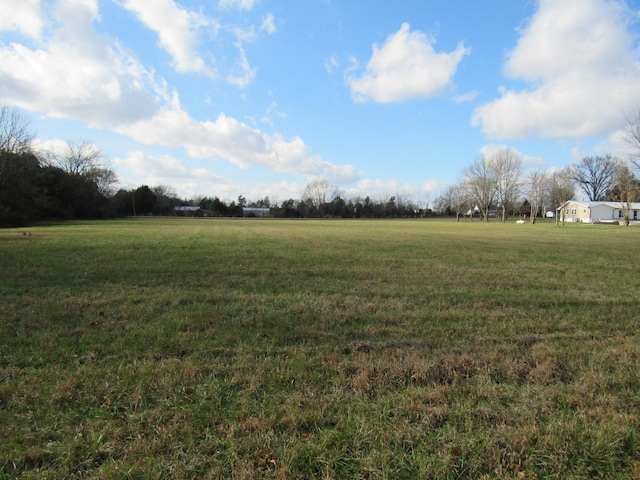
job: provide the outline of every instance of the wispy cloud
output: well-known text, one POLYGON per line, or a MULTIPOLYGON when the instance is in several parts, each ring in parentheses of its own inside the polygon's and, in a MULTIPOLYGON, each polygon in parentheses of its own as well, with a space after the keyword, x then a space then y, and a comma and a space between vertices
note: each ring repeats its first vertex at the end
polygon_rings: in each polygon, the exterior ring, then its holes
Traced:
POLYGON ((229 83, 238 87, 244 87, 251 83, 255 77, 256 73, 256 69, 250 66, 243 47, 238 44, 239 53, 239 57, 234 66, 233 72, 227 76, 227 80, 229 83))
POLYGON ((353 166, 333 164, 310 152, 308 147, 300 137, 285 139, 280 133, 266 134, 222 113, 215 121, 197 121, 177 105, 161 110, 155 117, 116 127, 116 131, 141 143, 162 145, 169 147, 184 147, 192 158, 216 160, 224 159, 242 168, 259 165, 275 171, 322 178, 338 182, 350 182, 356 179, 357 175, 353 166))
POLYGON ((450 99, 456 103, 461 103, 470 102, 474 100, 479 95, 479 91, 472 91, 462 94, 455 95, 450 99))
POLYGON ((223 8, 238 8, 244 10, 251 10, 254 6, 258 0, 219 0, 218 5, 223 8))
POLYGON ((325 69, 328 73, 332 73, 335 69, 339 67, 341 63, 340 58, 338 55, 334 54, 325 60, 324 65, 325 69))
POLYGON ((167 155, 156 156, 147 154, 141 151, 133 151, 128 153, 126 157, 115 159, 114 162, 119 166, 124 167, 139 175, 144 175, 155 179, 170 178, 181 180, 197 180, 200 182, 208 182, 217 181, 222 178, 203 168, 190 168, 177 158, 167 155))
POLYGON ((220 27, 218 20, 207 17, 201 13, 187 10, 181 7, 172 0, 158 0, 151 2, 144 0, 121 0, 122 6, 136 15, 145 26, 158 34, 159 44, 172 57, 176 70, 180 72, 194 72, 213 77, 217 76, 215 68, 207 63, 198 52, 199 39, 202 30, 206 30, 213 36, 220 27))
POLYGON ((260 29, 260 31, 264 32, 270 35, 275 33, 277 30, 274 17, 271 13, 269 13, 263 18, 262 23, 260 29))

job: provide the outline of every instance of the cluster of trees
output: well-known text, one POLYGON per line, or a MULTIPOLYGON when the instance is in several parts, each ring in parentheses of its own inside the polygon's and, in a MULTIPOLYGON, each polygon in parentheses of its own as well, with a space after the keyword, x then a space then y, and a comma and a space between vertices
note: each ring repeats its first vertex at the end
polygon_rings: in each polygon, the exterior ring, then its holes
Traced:
POLYGON ((455 215, 459 220, 462 215, 472 217, 477 213, 484 221, 488 221, 491 212, 495 211, 504 223, 510 214, 521 216, 528 215, 533 223, 537 216, 549 210, 553 211, 562 203, 573 198, 575 191, 572 168, 566 167, 560 170, 532 171, 525 175, 523 171, 523 161, 520 155, 512 149, 504 148, 491 155, 486 155, 473 161, 462 173, 462 179, 456 184, 449 187, 435 202, 436 210, 444 214, 455 215))
POLYGON ((402 195, 385 195, 378 198, 364 197, 357 196, 352 198, 346 198, 337 186, 331 185, 325 180, 316 180, 308 183, 300 200, 289 199, 285 201, 277 208, 272 208, 272 215, 276 217, 325 218, 413 218, 427 216, 432 211, 424 205, 419 204, 413 200, 402 195))
POLYGON ((1 105, 0 110, 0 226, 17 226, 27 224, 38 220, 80 218, 100 218, 107 215, 112 186, 116 180, 116 174, 105 166, 103 157, 99 149, 89 142, 69 142, 63 152, 46 151, 37 153, 32 149, 33 138, 28 121, 15 110, 1 105))
POLYGON ((314 180, 307 185, 301 199, 290 198, 278 204, 267 197, 251 202, 242 196, 228 204, 219 198, 180 199, 168 186, 151 187, 143 185, 135 189, 113 191, 117 178, 98 148, 89 141, 69 142, 63 151, 36 152, 32 147, 33 137, 28 120, 15 110, 3 105, 0 109, 0 226, 20 226, 39 220, 60 219, 85 219, 135 215, 174 215, 176 206, 199 206, 201 211, 213 216, 242 217, 244 207, 269 208, 271 216, 285 218, 412 218, 432 215, 471 216, 477 214, 486 222, 493 212, 504 222, 509 215, 528 216, 532 222, 547 211, 555 211, 564 202, 573 199, 577 189, 582 190, 589 200, 609 200, 630 203, 640 200, 640 183, 630 168, 640 168, 640 109, 628 118, 625 139, 631 148, 630 158, 625 161, 610 155, 587 157, 577 164, 565 168, 524 172, 522 157, 514 150, 505 148, 477 159, 465 168, 458 183, 449 187, 434 201, 433 210, 429 208, 429 196, 422 204, 402 195, 389 195, 376 199, 361 197, 347 198, 339 188, 324 180, 314 180))
MULTIPOLYGON (((610 155, 584 157, 578 164, 559 169, 537 170, 524 174, 522 157, 513 150, 506 148, 491 155, 484 156, 476 160, 463 171, 461 181, 449 187, 435 202, 435 210, 444 214, 454 215, 458 218, 468 215, 471 219, 476 211, 485 222, 489 220, 490 212, 495 210, 502 222, 506 222, 509 214, 529 217, 531 223, 535 223, 536 218, 548 211, 556 212, 559 206, 565 202, 574 198, 577 189, 581 190, 590 201, 615 201, 627 204, 640 200, 640 182, 633 173, 629 165, 640 168, 640 156, 628 162, 610 155)), ((637 143, 640 148, 640 129, 637 143)))

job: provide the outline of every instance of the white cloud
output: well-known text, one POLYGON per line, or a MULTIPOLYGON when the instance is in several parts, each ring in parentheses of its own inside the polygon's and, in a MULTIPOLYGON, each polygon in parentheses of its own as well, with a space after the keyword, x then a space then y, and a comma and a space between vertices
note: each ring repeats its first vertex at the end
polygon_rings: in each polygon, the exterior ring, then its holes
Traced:
POLYGON ((490 157, 503 150, 507 149, 512 151, 519 155, 525 168, 531 168, 548 167, 548 162, 544 158, 537 156, 533 156, 525 154, 506 144, 486 144, 479 150, 482 156, 490 157))
POLYGON ((447 185, 447 183, 437 179, 429 179, 422 182, 420 186, 420 190, 426 194, 433 194, 439 191, 447 185))
POLYGON ((358 76, 348 76, 347 80, 355 101, 362 102, 369 100, 382 103, 402 101, 417 98, 428 98, 439 94, 451 84, 458 65, 464 56, 469 54, 470 50, 461 43, 452 53, 439 53, 434 50, 435 41, 419 31, 411 32, 409 24, 404 23, 399 31, 389 36, 382 46, 373 45, 373 53, 366 67, 366 71, 358 76))
POLYGON ((162 85, 157 85, 152 74, 142 67, 136 59, 114 42, 97 34, 91 24, 98 19, 97 3, 87 0, 66 0, 58 3, 53 13, 59 25, 52 35, 38 48, 32 49, 17 43, 0 47, 0 99, 29 110, 46 112, 50 117, 83 119, 92 127, 108 126, 115 123, 132 121, 153 114, 156 108, 156 99, 167 94, 162 85))
POLYGON ((332 71, 336 68, 340 66, 340 59, 338 55, 334 54, 325 60, 324 65, 325 69, 328 73, 332 73, 332 71))
POLYGON ((40 0, 21 0, 19 3, 14 0, 0 0, 0 11, 5 12, 0 18, 0 30, 17 30, 33 38, 40 38, 43 29, 46 23, 46 20, 41 9, 40 0))
POLYGON ((205 29, 214 34, 219 30, 219 24, 215 19, 209 18, 200 13, 183 9, 172 0, 156 0, 152 2, 145 0, 122 0, 123 7, 135 14, 146 27, 158 33, 160 46, 170 54, 173 60, 176 70, 180 72, 195 72, 214 77, 216 76, 215 69, 206 63, 204 59, 198 54, 197 49, 201 30, 205 29))
POLYGON ((275 24, 274 16, 270 13, 263 18, 262 23, 260 29, 260 31, 265 32, 270 35, 275 33, 277 30, 277 28, 275 24))
POLYGON ((230 188, 233 182, 212 173, 204 168, 191 168, 176 158, 166 155, 159 156, 149 155, 140 151, 128 152, 125 157, 113 159, 113 164, 117 167, 119 174, 119 182, 120 188, 131 189, 143 185, 155 186, 160 185, 171 185, 171 189, 181 198, 193 198, 211 195, 214 191, 218 196, 222 190, 230 188))
POLYGON ((239 8, 243 10, 251 10, 255 4, 257 0, 219 0, 219 6, 223 8, 231 8, 235 7, 239 8))
POLYGON ((619 127, 630 105, 640 98, 640 59, 633 46, 634 38, 627 29, 631 16, 624 3, 619 1, 591 0, 572 1, 562 0, 540 0, 538 10, 527 27, 521 31, 521 36, 515 49, 509 54, 504 70, 508 77, 529 82, 530 87, 519 91, 501 87, 501 97, 476 109, 472 119, 473 126, 481 126, 487 137, 504 139, 536 136, 547 138, 575 138, 603 135, 619 127))
POLYGON ((624 159, 628 159, 633 155, 633 150, 628 143, 626 139, 626 133, 623 127, 622 129, 617 130, 610 134, 606 141, 599 145, 594 149, 599 154, 603 154, 610 153, 624 159))
POLYGON ((180 160, 168 155, 156 156, 139 151, 128 152, 125 157, 113 159, 113 163, 120 173, 120 182, 121 188, 130 189, 145 184, 150 186, 163 185, 170 185, 179 197, 190 199, 205 196, 211 197, 216 196, 227 202, 235 201, 240 194, 250 200, 255 200, 269 196, 273 203, 290 198, 299 198, 306 184, 284 181, 273 183, 243 184, 231 179, 213 173, 205 168, 192 168, 180 160))
POLYGON ((61 139, 51 139, 49 140, 35 139, 32 146, 35 151, 43 153, 50 152, 57 154, 63 154, 67 150, 68 146, 68 142, 61 139))
POLYGON ((274 101, 271 105, 266 111, 264 116, 261 119, 262 122, 273 126, 273 118, 287 118, 287 114, 283 112, 279 111, 277 103, 274 101))
POLYGON ((472 91, 462 94, 456 95, 451 98, 455 103, 461 103, 470 102, 474 100, 479 95, 479 91, 472 91))
MULTIPOLYGON (((127 169, 137 174, 156 179, 163 179, 167 178, 181 180, 196 180, 200 182, 209 182, 220 181, 220 177, 203 168, 199 168, 195 169, 187 166, 179 160, 171 156, 167 155, 158 156, 148 155, 140 151, 134 151, 128 153, 125 158, 119 158, 114 160, 114 164, 127 169)), ((150 182, 155 184, 163 182, 150 182)))
POLYGON ((413 197, 416 192, 421 189, 409 183, 401 183, 393 179, 373 179, 372 178, 359 180, 354 186, 347 189, 346 192, 347 196, 352 198, 357 197, 364 197, 368 196, 372 199, 378 201, 385 201, 392 196, 413 197))
POLYGON ((232 73, 227 76, 227 82, 241 88, 246 86, 252 82, 256 74, 256 69, 251 67, 249 63, 243 48, 238 46, 240 56, 239 57, 235 65, 232 73))
POLYGON ((250 26, 248 27, 232 27, 231 30, 236 38, 236 46, 241 45, 246 42, 249 43, 255 41, 257 37, 254 26, 250 26))
POLYGON ((221 113, 215 121, 198 122, 178 106, 173 107, 164 109, 152 118, 120 126, 116 130, 120 133, 142 143, 151 144, 158 144, 171 147, 184 147, 192 158, 207 159, 224 159, 242 168, 258 165, 277 171, 322 178, 337 182, 352 182, 357 176, 352 165, 337 165, 327 162, 317 155, 312 154, 301 138, 295 137, 287 141, 279 134, 268 135, 221 113))

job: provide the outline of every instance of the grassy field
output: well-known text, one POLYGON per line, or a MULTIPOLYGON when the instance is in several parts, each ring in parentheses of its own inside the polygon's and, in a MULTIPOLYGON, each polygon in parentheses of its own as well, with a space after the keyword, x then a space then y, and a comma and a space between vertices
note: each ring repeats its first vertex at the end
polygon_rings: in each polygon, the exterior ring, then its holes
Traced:
POLYGON ((0 231, 0 478, 342 478, 346 479, 483 478, 640 478, 640 254, 640 229, 605 226, 428 221, 298 221, 181 219, 131 219, 0 231))

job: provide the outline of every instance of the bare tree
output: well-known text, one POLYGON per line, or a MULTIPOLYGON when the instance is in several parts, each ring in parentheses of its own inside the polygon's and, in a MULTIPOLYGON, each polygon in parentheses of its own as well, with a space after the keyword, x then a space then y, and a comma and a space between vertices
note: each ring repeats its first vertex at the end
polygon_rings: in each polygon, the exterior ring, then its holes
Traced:
POLYGON ((560 170, 554 171, 548 176, 547 188, 548 192, 548 197, 554 207, 556 215, 556 226, 558 223, 560 215, 564 224, 564 212, 558 212, 558 208, 563 204, 573 198, 575 194, 575 187, 573 181, 573 172, 571 167, 566 167, 560 170))
POLYGON ((466 207, 468 208, 470 202, 468 196, 462 187, 462 185, 458 183, 447 187, 443 193, 434 200, 434 209, 438 212, 442 214, 446 213, 447 211, 455 213, 458 222, 466 207))
POLYGON ((106 197, 112 196, 115 192, 115 186, 118 181, 118 176, 113 170, 106 166, 100 166, 102 167, 97 167, 92 170, 90 175, 87 175, 97 186, 100 193, 106 197))
POLYGON ((520 193, 522 182, 521 177, 522 173, 522 160, 521 155, 514 150, 509 148, 503 148, 491 156, 488 161, 494 172, 496 184, 496 200, 500 205, 502 210, 501 221, 506 222, 508 209, 516 200, 520 193))
POLYGON ((629 160, 634 167, 640 169, 640 108, 639 108, 628 115, 624 132, 624 140, 631 149, 629 160))
POLYGON ((311 204, 316 211, 316 215, 323 216, 325 213, 325 207, 332 200, 340 195, 340 191, 338 186, 332 185, 325 179, 318 179, 310 182, 306 185, 302 199, 306 202, 311 204))
POLYGON ((76 175, 84 177, 95 183, 102 194, 107 196, 113 193, 113 186, 117 181, 117 175, 108 166, 105 158, 101 150, 93 143, 87 140, 83 140, 77 143, 69 140, 63 152, 59 152, 52 150, 48 151, 45 155, 50 164, 59 168, 71 175, 76 175))
POLYGON ((537 170, 533 171, 530 171, 527 178, 526 194, 529 200, 531 208, 530 213, 530 223, 534 224, 538 212, 540 208, 545 202, 545 197, 547 196, 548 192, 546 188, 546 184, 548 180, 548 176, 547 172, 537 170))
POLYGON ((303 195, 303 199, 310 200, 315 207, 318 208, 326 202, 329 194, 330 186, 328 181, 324 179, 320 179, 318 180, 314 180, 308 183, 305 188, 303 195))
POLYGON ((484 221, 488 223, 488 217, 490 206, 494 203, 497 193, 497 185, 496 170, 492 168, 491 163, 486 157, 482 157, 471 163, 463 172, 462 188, 472 201, 476 203, 482 214, 484 221))
POLYGON ((94 169, 96 165, 100 163, 103 157, 101 150, 94 144, 87 140, 83 140, 77 143, 68 141, 65 149, 60 152, 52 149, 45 153, 51 164, 63 170, 71 175, 86 175, 94 169))
POLYGON ((3 104, 0 108, 0 152, 17 153, 24 153, 30 151, 34 135, 31 130, 29 120, 15 109, 3 104))
POLYGON ((603 156, 586 157, 579 163, 573 167, 573 179, 578 185, 587 195, 590 201, 597 201, 604 200, 611 187, 617 168, 618 160, 610 155, 603 156))
POLYGON ((617 167, 613 183, 614 184, 609 194, 612 200, 621 202, 622 206, 622 211, 623 221, 625 226, 629 225, 632 208, 632 203, 637 201, 640 197, 640 182, 635 176, 629 167, 626 163, 620 162, 617 167))

